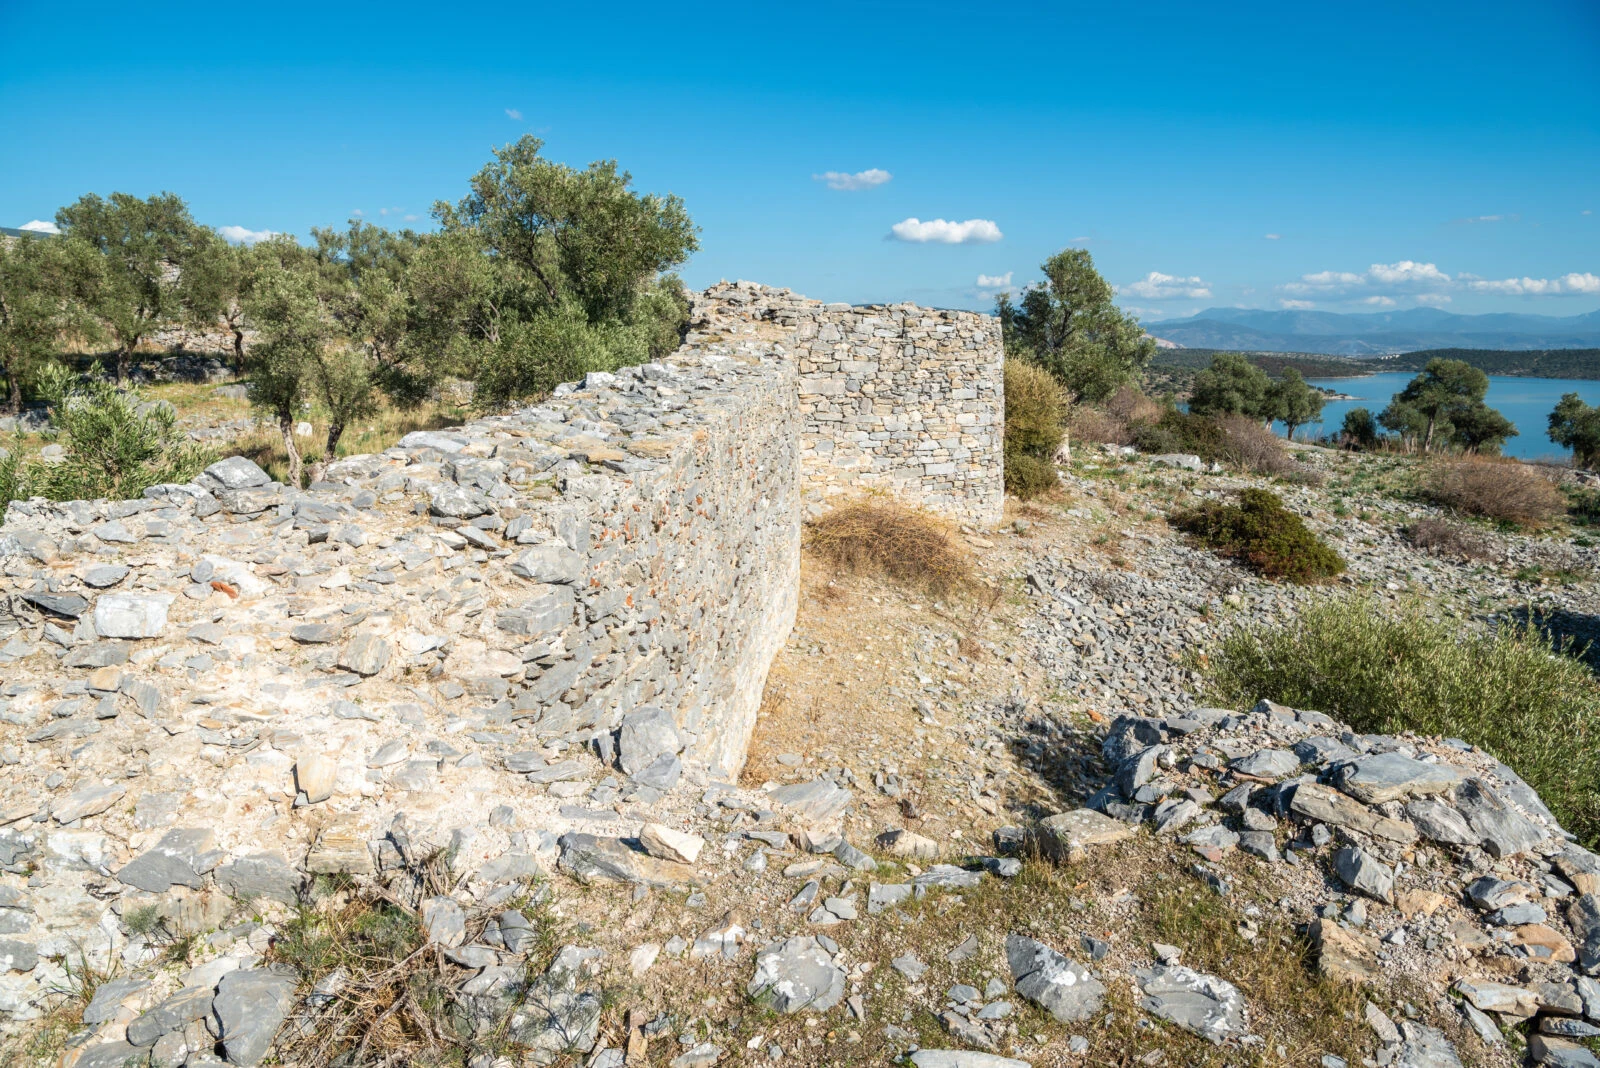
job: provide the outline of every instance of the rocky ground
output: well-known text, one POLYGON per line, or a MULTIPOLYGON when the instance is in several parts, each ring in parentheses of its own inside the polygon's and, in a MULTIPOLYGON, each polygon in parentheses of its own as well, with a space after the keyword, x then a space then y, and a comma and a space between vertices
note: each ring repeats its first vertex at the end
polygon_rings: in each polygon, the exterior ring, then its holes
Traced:
MULTIPOLYGON (((1330 591, 1267 584, 1176 539, 1162 519, 1173 503, 1254 481, 1080 451, 1059 499, 1014 510, 1004 530, 965 533, 994 594, 945 602, 807 561, 799 622, 773 670, 744 777, 726 784, 687 763, 675 788, 649 778, 679 744, 668 723, 640 714, 605 734, 540 731, 508 696, 524 665, 472 636, 505 595, 519 547, 509 524, 434 522, 427 505, 449 479, 436 442, 423 434, 300 495, 231 460, 188 490, 124 504, 16 510, 0 534, 7 608, 0 640, 0 1062, 80 1065, 252 1063, 733 1064, 1104 1065, 1481 1065, 1597 1063, 1579 1043, 1600 1031, 1600 860, 1572 843, 1512 770, 1447 739, 1358 736, 1316 710, 1205 708, 1192 658, 1228 626, 1285 617, 1330 591), (1534 1039, 1507 1038, 1501 1027, 1532 1020, 1534 1039)), ((1351 562, 1347 584, 1388 597, 1419 595, 1473 627, 1530 602, 1579 631, 1595 613, 1590 546, 1492 533, 1499 561, 1458 564, 1412 550, 1398 530, 1427 509, 1375 489, 1364 459, 1307 451, 1324 484, 1277 487, 1351 562)))

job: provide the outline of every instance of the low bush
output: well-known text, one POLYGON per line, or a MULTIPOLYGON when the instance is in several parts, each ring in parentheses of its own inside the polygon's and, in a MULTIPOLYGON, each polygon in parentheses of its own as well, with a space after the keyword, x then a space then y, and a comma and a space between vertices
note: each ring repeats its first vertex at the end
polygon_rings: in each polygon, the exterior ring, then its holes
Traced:
POLYGON ((1070 408, 1068 418, 1068 429, 1074 441, 1111 444, 1124 446, 1133 444, 1132 430, 1128 423, 1101 409, 1079 404, 1070 408))
POLYGON ((1469 458, 1438 460, 1429 466, 1424 479, 1424 493, 1439 503, 1465 513, 1515 523, 1522 526, 1539 526, 1566 511, 1566 500, 1549 478, 1533 467, 1516 462, 1469 458))
POLYGON ((1402 530, 1404 537, 1413 547, 1442 556, 1459 558, 1471 561, 1485 561, 1495 559, 1498 555, 1489 539, 1464 526, 1438 518, 1428 517, 1417 521, 1402 530))
POLYGON ((1175 408, 1167 408, 1154 423, 1135 424, 1132 431, 1133 443, 1141 452, 1148 454, 1180 453, 1197 455, 1205 462, 1226 462, 1230 448, 1227 435, 1220 423, 1213 418, 1185 413, 1175 408))
POLYGON ((173 407, 165 402, 144 404, 136 392, 122 390, 100 377, 97 368, 82 376, 56 366, 45 373, 41 391, 49 399, 58 442, 64 449, 64 456, 52 462, 22 457, 19 451, 0 462, 0 502, 40 495, 54 500, 123 499, 139 498, 150 485, 189 481, 214 458, 209 452, 190 441, 177 429, 173 407))
POLYGON ((1216 552, 1233 558, 1268 577, 1301 582, 1312 582, 1333 577, 1346 568, 1343 559, 1304 525, 1299 516, 1285 509, 1280 499, 1268 490, 1248 489, 1241 492, 1238 504, 1207 502, 1195 509, 1173 515, 1173 524, 1216 552))
POLYGON ((971 557, 956 541, 946 523, 930 514, 889 499, 871 497, 838 507, 808 524, 804 541, 808 549, 829 562, 849 570, 879 572, 894 580, 921 587, 940 596, 973 586, 971 557))
POLYGON ((1533 786, 1565 827, 1592 849, 1600 844, 1600 687, 1588 669, 1529 626, 1505 622, 1493 633, 1462 637, 1450 623, 1429 618, 1418 603, 1390 616, 1371 600, 1335 597, 1313 606, 1285 625, 1266 624, 1233 632, 1210 657, 1207 672, 1208 698, 1230 707, 1244 707, 1260 698, 1335 715, 1360 732, 1394 733, 1407 730, 1459 738, 1488 750, 1533 786))
POLYGON ((1018 359, 1007 359, 1004 366, 1005 418, 1004 443, 1004 478, 1006 491, 1022 499, 1032 498, 1054 487, 1057 481, 1052 461, 1065 436, 1064 422, 1065 402, 1060 388, 1053 376, 1041 368, 1018 359))

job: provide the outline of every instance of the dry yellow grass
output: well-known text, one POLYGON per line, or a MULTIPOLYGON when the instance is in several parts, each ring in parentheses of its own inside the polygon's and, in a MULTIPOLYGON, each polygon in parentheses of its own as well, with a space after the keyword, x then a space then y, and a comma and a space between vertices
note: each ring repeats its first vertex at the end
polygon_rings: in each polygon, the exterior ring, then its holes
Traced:
POLYGON ((886 496, 872 496, 839 506, 810 524, 805 535, 805 547, 822 559, 845 570, 878 572, 896 581, 920 587, 939 597, 972 589, 975 583, 971 557, 956 539, 948 523, 927 512, 906 505, 886 496))

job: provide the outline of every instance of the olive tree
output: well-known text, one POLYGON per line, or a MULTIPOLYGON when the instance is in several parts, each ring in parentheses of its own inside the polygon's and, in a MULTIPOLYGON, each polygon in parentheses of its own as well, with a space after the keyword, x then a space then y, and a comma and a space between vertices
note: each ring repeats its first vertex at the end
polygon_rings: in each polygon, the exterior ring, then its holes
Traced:
POLYGON ((182 199, 169 192, 143 199, 124 193, 113 193, 108 200, 92 193, 57 211, 56 220, 66 237, 86 243, 101 256, 101 268, 95 275, 96 284, 87 299, 88 308, 110 335, 118 382, 126 381, 132 353, 141 340, 181 315, 179 288, 182 268, 199 231, 182 199))
POLYGON ((1430 451, 1436 441, 1475 451, 1496 451, 1506 439, 1517 434, 1514 424, 1484 403, 1488 385, 1487 374, 1463 361, 1435 357, 1399 392, 1379 419, 1384 425, 1409 437, 1419 438, 1423 452, 1430 451))
POLYGON ((83 332, 94 325, 82 314, 83 300, 96 288, 99 264, 91 249, 83 243, 55 238, 26 235, 13 239, 0 239, 0 374, 6 381, 6 408, 13 416, 21 410, 24 380, 37 375, 61 349, 63 335, 70 331, 83 332))
POLYGON ((1155 341, 1114 304, 1112 288, 1095 269, 1091 255, 1084 249, 1067 249, 1047 260, 1041 267, 1046 281, 1025 290, 1015 306, 1007 294, 998 295, 996 305, 1007 355, 1031 361, 1050 371, 1069 391, 1090 402, 1108 399, 1120 387, 1134 382, 1155 351, 1155 341))
POLYGON ((288 461, 288 482, 298 489, 302 483, 303 461, 294 438, 294 425, 303 406, 310 400, 324 351, 334 338, 333 326, 317 296, 314 278, 309 272, 273 267, 264 272, 246 303, 246 316, 259 335, 249 357, 251 403, 274 419, 279 429, 288 461))
POLYGON ((1292 440, 1298 427, 1317 421, 1321 414, 1325 401, 1322 393, 1306 383, 1298 370, 1291 367, 1284 369, 1280 380, 1272 384, 1267 391, 1267 417, 1281 421, 1285 424, 1287 437, 1292 440))
POLYGON ((1548 437, 1553 443, 1572 449, 1576 464, 1587 469, 1600 465, 1600 408, 1586 405, 1577 393, 1565 393, 1548 418, 1548 437))

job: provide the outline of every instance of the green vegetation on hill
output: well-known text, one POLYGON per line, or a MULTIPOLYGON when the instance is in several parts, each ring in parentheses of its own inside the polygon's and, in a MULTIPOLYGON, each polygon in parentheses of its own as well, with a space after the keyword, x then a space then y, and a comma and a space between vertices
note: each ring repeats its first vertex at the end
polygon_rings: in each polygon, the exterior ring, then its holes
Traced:
POLYGON ((1461 361, 1492 375, 1600 380, 1600 348, 1515 351, 1450 348, 1412 352, 1396 357, 1379 360, 1347 361, 1364 369, 1357 373, 1401 372, 1422 370, 1432 359, 1441 358, 1461 361))

